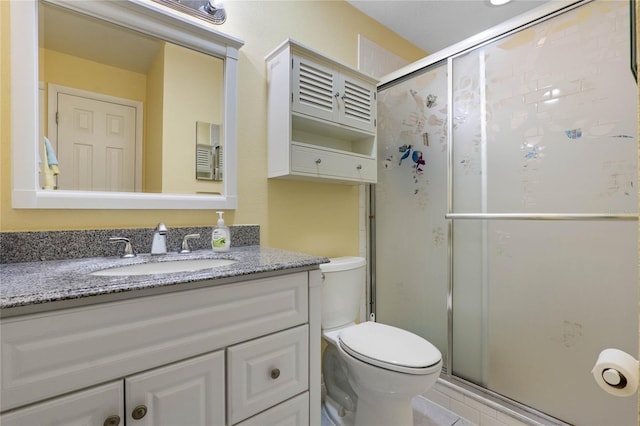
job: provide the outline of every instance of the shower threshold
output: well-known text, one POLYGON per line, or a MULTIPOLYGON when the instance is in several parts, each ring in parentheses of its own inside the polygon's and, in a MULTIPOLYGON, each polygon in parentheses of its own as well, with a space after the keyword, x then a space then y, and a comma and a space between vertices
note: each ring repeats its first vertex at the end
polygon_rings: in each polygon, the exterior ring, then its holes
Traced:
POLYGON ((546 426, 570 426, 570 424, 541 412, 523 404, 505 397, 480 386, 457 377, 448 375, 444 369, 434 389, 438 391, 443 388, 457 392, 487 407, 494 409, 527 425, 546 426))

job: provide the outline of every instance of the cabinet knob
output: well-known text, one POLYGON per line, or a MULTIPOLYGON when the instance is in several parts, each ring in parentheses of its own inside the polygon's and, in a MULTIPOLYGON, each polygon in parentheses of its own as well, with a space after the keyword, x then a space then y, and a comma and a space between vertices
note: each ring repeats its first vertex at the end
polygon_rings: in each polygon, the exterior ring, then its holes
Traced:
POLYGON ((132 418, 136 420, 140 420, 140 419, 144 418, 147 413, 147 407, 144 405, 140 405, 136 407, 135 407, 132 412, 132 418))
POLYGON ((274 368, 271 372, 271 378, 273 379, 277 379, 280 375, 280 370, 278 368, 274 368))
POLYGON ((320 164, 322 161, 320 158, 315 161, 316 164, 320 164))
POLYGON ((358 169, 356 170, 361 170, 363 168, 362 165, 359 164, 356 168, 358 169))
POLYGON ((118 426, 120 423, 120 417, 117 415, 111 415, 104 420, 103 426, 118 426))

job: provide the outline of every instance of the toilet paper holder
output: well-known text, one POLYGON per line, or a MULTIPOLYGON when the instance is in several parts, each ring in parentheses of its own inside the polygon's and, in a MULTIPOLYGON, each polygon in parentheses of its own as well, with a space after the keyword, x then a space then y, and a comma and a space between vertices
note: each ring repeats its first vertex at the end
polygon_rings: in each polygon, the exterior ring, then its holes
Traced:
POLYGON ((604 390, 611 395, 623 397, 633 395, 637 391, 640 380, 640 365, 639 361, 627 353, 617 349, 610 348, 601 351, 593 368, 592 373, 597 384, 604 390))
POLYGON ((625 375, 619 371, 613 368, 606 368, 602 373, 602 378, 608 385, 618 389, 626 388, 628 382, 625 375))

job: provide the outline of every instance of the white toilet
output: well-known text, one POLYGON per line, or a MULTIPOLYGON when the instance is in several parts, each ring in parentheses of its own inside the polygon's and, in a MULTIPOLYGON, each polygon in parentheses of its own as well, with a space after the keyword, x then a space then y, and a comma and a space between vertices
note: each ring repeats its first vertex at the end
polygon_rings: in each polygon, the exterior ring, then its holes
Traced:
POLYGON ((322 294, 322 335, 328 344, 324 353, 322 369, 326 393, 323 404, 323 411, 336 426, 413 426, 412 399, 430 388, 436 381, 440 373, 442 362, 441 354, 437 348, 423 338, 402 329, 374 322, 354 323, 359 311, 362 286, 365 275, 365 259, 357 257, 330 258, 330 263, 319 265, 323 275, 322 294))

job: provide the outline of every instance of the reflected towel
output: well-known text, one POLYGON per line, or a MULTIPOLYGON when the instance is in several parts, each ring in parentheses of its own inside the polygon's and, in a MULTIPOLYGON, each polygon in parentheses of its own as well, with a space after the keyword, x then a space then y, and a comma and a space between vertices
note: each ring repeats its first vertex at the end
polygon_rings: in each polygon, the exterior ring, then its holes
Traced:
POLYGON ((44 140, 46 155, 46 160, 49 167, 55 176, 59 174, 58 161, 52 146, 50 142, 45 135, 44 140))

